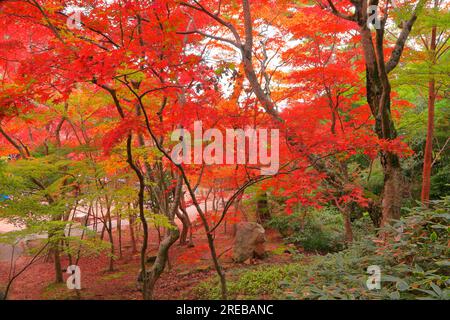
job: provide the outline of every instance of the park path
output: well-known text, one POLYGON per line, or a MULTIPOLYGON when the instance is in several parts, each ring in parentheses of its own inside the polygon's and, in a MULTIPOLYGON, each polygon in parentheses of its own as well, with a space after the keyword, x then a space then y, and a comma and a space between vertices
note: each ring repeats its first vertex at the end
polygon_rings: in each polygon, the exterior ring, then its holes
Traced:
MULTIPOLYGON (((14 259, 20 257, 24 250, 21 245, 16 245, 14 249, 12 245, 0 243, 0 262, 10 261, 14 251, 14 259)), ((21 228, 10 224, 3 220, 0 220, 0 233, 6 233, 12 231, 20 230, 21 228)), ((188 214, 192 222, 196 220, 198 215, 197 211, 194 205, 192 205, 186 208, 188 214)), ((70 232, 70 236, 81 236, 83 230, 75 228, 72 228, 70 232)), ((41 238, 46 238, 46 235, 30 235, 25 239, 29 240, 41 238)), ((100 221, 97 225, 97 231, 101 232, 103 225, 100 221)), ((129 224, 128 220, 122 220, 121 224, 123 228, 129 224)), ((113 220, 112 225, 113 229, 117 229, 117 220, 113 220)), ((212 206, 212 201, 207 201, 207 207, 209 210, 212 206)), ((177 225, 181 228, 182 224, 180 220, 176 218, 177 225)), ((88 228, 94 231, 94 226, 89 224, 88 228)), ((202 202, 200 204, 203 210, 206 203, 202 202)), ((79 216, 78 212, 76 215, 79 216)))

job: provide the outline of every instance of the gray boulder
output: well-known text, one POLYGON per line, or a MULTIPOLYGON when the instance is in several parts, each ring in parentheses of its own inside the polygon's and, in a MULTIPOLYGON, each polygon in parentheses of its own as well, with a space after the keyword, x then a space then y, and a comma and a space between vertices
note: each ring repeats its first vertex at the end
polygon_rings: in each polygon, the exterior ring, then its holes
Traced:
POLYGON ((252 222, 242 222, 237 224, 236 235, 235 241, 233 249, 233 260, 238 263, 242 263, 249 259, 256 258, 263 259, 266 255, 265 247, 264 245, 266 241, 265 231, 263 227, 259 224, 252 222))

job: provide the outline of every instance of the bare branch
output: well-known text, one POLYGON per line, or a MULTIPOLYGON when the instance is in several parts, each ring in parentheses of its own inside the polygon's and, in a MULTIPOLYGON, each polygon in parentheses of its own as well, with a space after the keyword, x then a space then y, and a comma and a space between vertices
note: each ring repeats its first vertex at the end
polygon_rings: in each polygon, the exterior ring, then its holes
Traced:
POLYGON ((316 1, 321 8, 323 9, 327 9, 331 10, 331 13, 343 19, 350 21, 356 21, 355 15, 348 15, 338 11, 334 4, 331 0, 327 0, 329 7, 328 7, 320 1, 316 1))
POLYGON ((239 49, 240 49, 240 45, 234 41, 226 38, 221 37, 208 34, 199 30, 191 30, 193 31, 177 32, 177 34, 187 35, 188 34, 198 34, 211 39, 228 43, 239 49))

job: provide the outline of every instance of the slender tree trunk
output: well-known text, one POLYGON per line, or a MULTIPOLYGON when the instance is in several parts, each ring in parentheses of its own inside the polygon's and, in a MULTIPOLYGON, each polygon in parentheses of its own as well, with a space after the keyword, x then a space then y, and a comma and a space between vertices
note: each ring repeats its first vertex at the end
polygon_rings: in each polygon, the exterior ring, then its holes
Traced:
POLYGON ((271 217, 269 208, 268 203, 268 197, 266 192, 263 192, 257 196, 257 205, 256 212, 257 218, 259 223, 263 224, 270 220, 271 217))
POLYGON ((189 224, 185 217, 183 213, 178 210, 177 209, 176 215, 182 223, 182 231, 180 235, 180 245, 186 245, 187 243, 187 239, 189 228, 189 224))
POLYGON ((194 231, 194 227, 188 213, 186 209, 186 202, 185 202, 183 197, 181 197, 180 206, 181 211, 187 222, 189 226, 189 240, 188 247, 192 248, 193 247, 195 246, 194 241, 194 235, 193 237, 194 231))
MULTIPOLYGON (((138 252, 137 248, 135 232, 134 227, 135 229, 135 219, 134 214, 130 213, 129 216, 129 228, 131 241, 132 249, 132 253, 136 253, 138 252)), ((129 207, 130 209, 130 205, 129 203, 129 207)))
POLYGON ((172 245, 178 240, 179 236, 179 231, 177 225, 173 224, 174 229, 169 229, 167 234, 161 242, 159 247, 158 252, 157 258, 150 272, 149 279, 148 287, 143 289, 147 291, 146 292, 148 299, 153 299, 155 286, 157 281, 160 277, 168 261, 169 257, 169 250, 172 245))
POLYGON ((106 228, 106 230, 111 245, 109 263, 108 271, 112 272, 113 271, 114 271, 115 248, 113 235, 112 224, 111 209, 110 204, 108 198, 106 198, 107 207, 107 211, 106 220, 104 224, 106 228), (106 227, 106 224, 108 224, 108 227, 106 227))
MULTIPOLYGON (((345 240, 346 243, 349 244, 353 242, 353 234, 351 222, 351 205, 347 204, 343 206, 341 206, 336 198, 335 199, 335 203, 342 215, 344 220, 345 240)), ((304 221, 304 218, 301 219, 304 221)))
POLYGON ((180 209, 188 224, 189 230, 189 241, 188 246, 190 247, 194 247, 193 234, 193 225, 190 218, 188 213, 186 209, 186 204, 184 198, 184 193, 180 201, 180 209))
POLYGON ((144 295, 149 299, 153 299, 154 291, 156 282, 160 277, 165 267, 169 260, 169 251, 171 247, 178 239, 180 235, 178 227, 174 221, 176 213, 178 210, 180 202, 182 185, 183 183, 182 176, 178 175, 177 184, 172 208, 167 213, 168 218, 172 227, 168 229, 166 235, 159 245, 157 256, 154 264, 148 276, 148 286, 144 288, 144 295))
POLYGON ((115 249, 113 237, 111 229, 107 231, 109 239, 111 245, 109 262, 108 271, 112 272, 113 270, 114 272, 114 261, 115 249))
POLYGON ((64 282, 60 256, 59 246, 59 242, 53 249, 54 258, 55 278, 55 282, 58 283, 62 283, 64 282))
POLYGON ((353 233, 351 224, 350 213, 348 212, 347 211, 344 215, 345 236, 345 242, 348 244, 353 242, 353 233))
MULTIPOLYGON (((65 234, 63 233, 65 232, 59 228, 61 227, 57 227, 49 230, 48 234, 48 238, 50 243, 50 248, 49 255, 53 257, 54 268, 55 274, 55 282, 58 283, 62 283, 63 281, 63 275, 61 263, 60 253, 60 249, 61 243, 60 239, 55 239, 55 237, 58 237, 59 233, 65 234)), ((62 216, 57 216, 59 217, 55 217, 53 221, 60 221, 61 217, 62 216)))
POLYGON ((132 134, 130 134, 127 139, 127 161, 132 170, 134 171, 139 181, 138 203, 139 209, 139 216, 142 224, 143 230, 143 241, 140 254, 140 259, 141 269, 143 284, 143 298, 145 301, 149 299, 147 288, 149 284, 149 281, 146 269, 146 257, 148 242, 148 224, 145 216, 144 203, 145 181, 144 176, 139 168, 134 161, 132 151, 132 134))
POLYGON ((118 237, 119 255, 119 259, 122 259, 123 255, 122 248, 122 233, 121 220, 121 216, 119 212, 118 211, 117 218, 117 225, 118 237))
MULTIPOLYGON (((432 74, 429 81, 428 92, 428 121, 426 143, 424 155, 424 159, 422 179, 422 185, 421 200, 424 205, 428 206, 429 204, 430 196, 432 161, 433 142, 434 132, 434 122, 435 100, 436 96, 435 85, 435 80, 432 74)), ((432 31, 430 49, 432 64, 434 64, 435 57, 436 41, 436 35, 437 31, 436 27, 432 27, 432 31)))

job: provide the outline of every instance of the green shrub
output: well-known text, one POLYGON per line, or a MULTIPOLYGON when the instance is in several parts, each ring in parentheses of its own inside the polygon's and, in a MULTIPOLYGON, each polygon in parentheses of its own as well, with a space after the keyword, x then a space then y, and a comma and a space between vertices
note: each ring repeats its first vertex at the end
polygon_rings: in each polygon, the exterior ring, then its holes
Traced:
POLYGON ((343 232, 343 222, 342 215, 332 208, 324 208, 319 210, 313 210, 304 214, 296 212, 291 215, 280 215, 272 218, 267 225, 279 231, 288 243, 293 243, 303 248, 308 251, 327 252, 335 252, 343 249, 344 245, 343 232))
MULTIPOLYGON (((282 295, 284 285, 283 280, 296 266, 292 265, 278 266, 269 266, 261 266, 247 270, 241 270, 235 271, 235 274, 228 274, 227 284, 228 294, 230 299, 260 299, 266 297, 277 297, 277 295, 282 295)), ((214 279, 203 282, 194 288, 194 294, 199 299, 212 299, 214 300, 221 299, 221 292, 218 278, 214 278, 214 279)))
POLYGON ((450 215, 449 216, 450 198, 433 203, 432 209, 427 209, 420 207, 408 210, 409 214, 392 225, 380 231, 385 235, 384 239, 372 237, 355 242, 349 249, 338 253, 316 258, 308 267, 304 275, 293 278, 290 282, 293 290, 301 297, 312 299, 443 299, 449 298, 449 253, 448 242, 450 215), (369 265, 379 265, 382 273, 382 290, 371 291, 366 288, 367 275, 366 270, 369 265))
POLYGON ((376 231, 376 230, 368 212, 363 212, 361 217, 357 219, 355 219, 352 223, 352 228, 354 241, 362 240, 363 239, 370 235, 375 235, 376 231))
POLYGON ((380 231, 385 240, 373 237, 357 241, 347 250, 337 253, 315 258, 313 262, 309 264, 303 274, 293 277, 289 281, 291 290, 296 292, 299 297, 311 299, 448 299, 450 292, 447 288, 450 284, 449 251, 448 245, 450 228, 450 197, 442 201, 434 202, 432 210, 421 207, 409 209, 409 215, 380 231), (366 286, 367 277, 366 270, 369 265, 377 265, 381 268, 382 278, 382 290, 369 291, 366 286))
POLYGON ((297 212, 290 215, 283 214, 272 217, 270 221, 265 225, 276 230, 285 238, 290 237, 294 233, 298 233, 302 231, 303 225, 303 218, 301 214, 297 212))
MULTIPOLYGON (((385 237, 370 236, 354 242, 348 249, 335 253, 330 253, 324 256, 307 257, 299 256, 300 263, 241 271, 229 282, 230 298, 252 299, 257 297, 277 299, 450 299, 449 241, 450 225, 450 196, 443 200, 433 202, 430 209, 419 207, 410 209, 407 216, 380 231, 385 237), (367 268, 373 264, 381 268, 381 290, 368 290, 366 283, 368 278, 367 268)), ((218 282, 207 282, 196 288, 200 298, 220 298, 218 282)))

